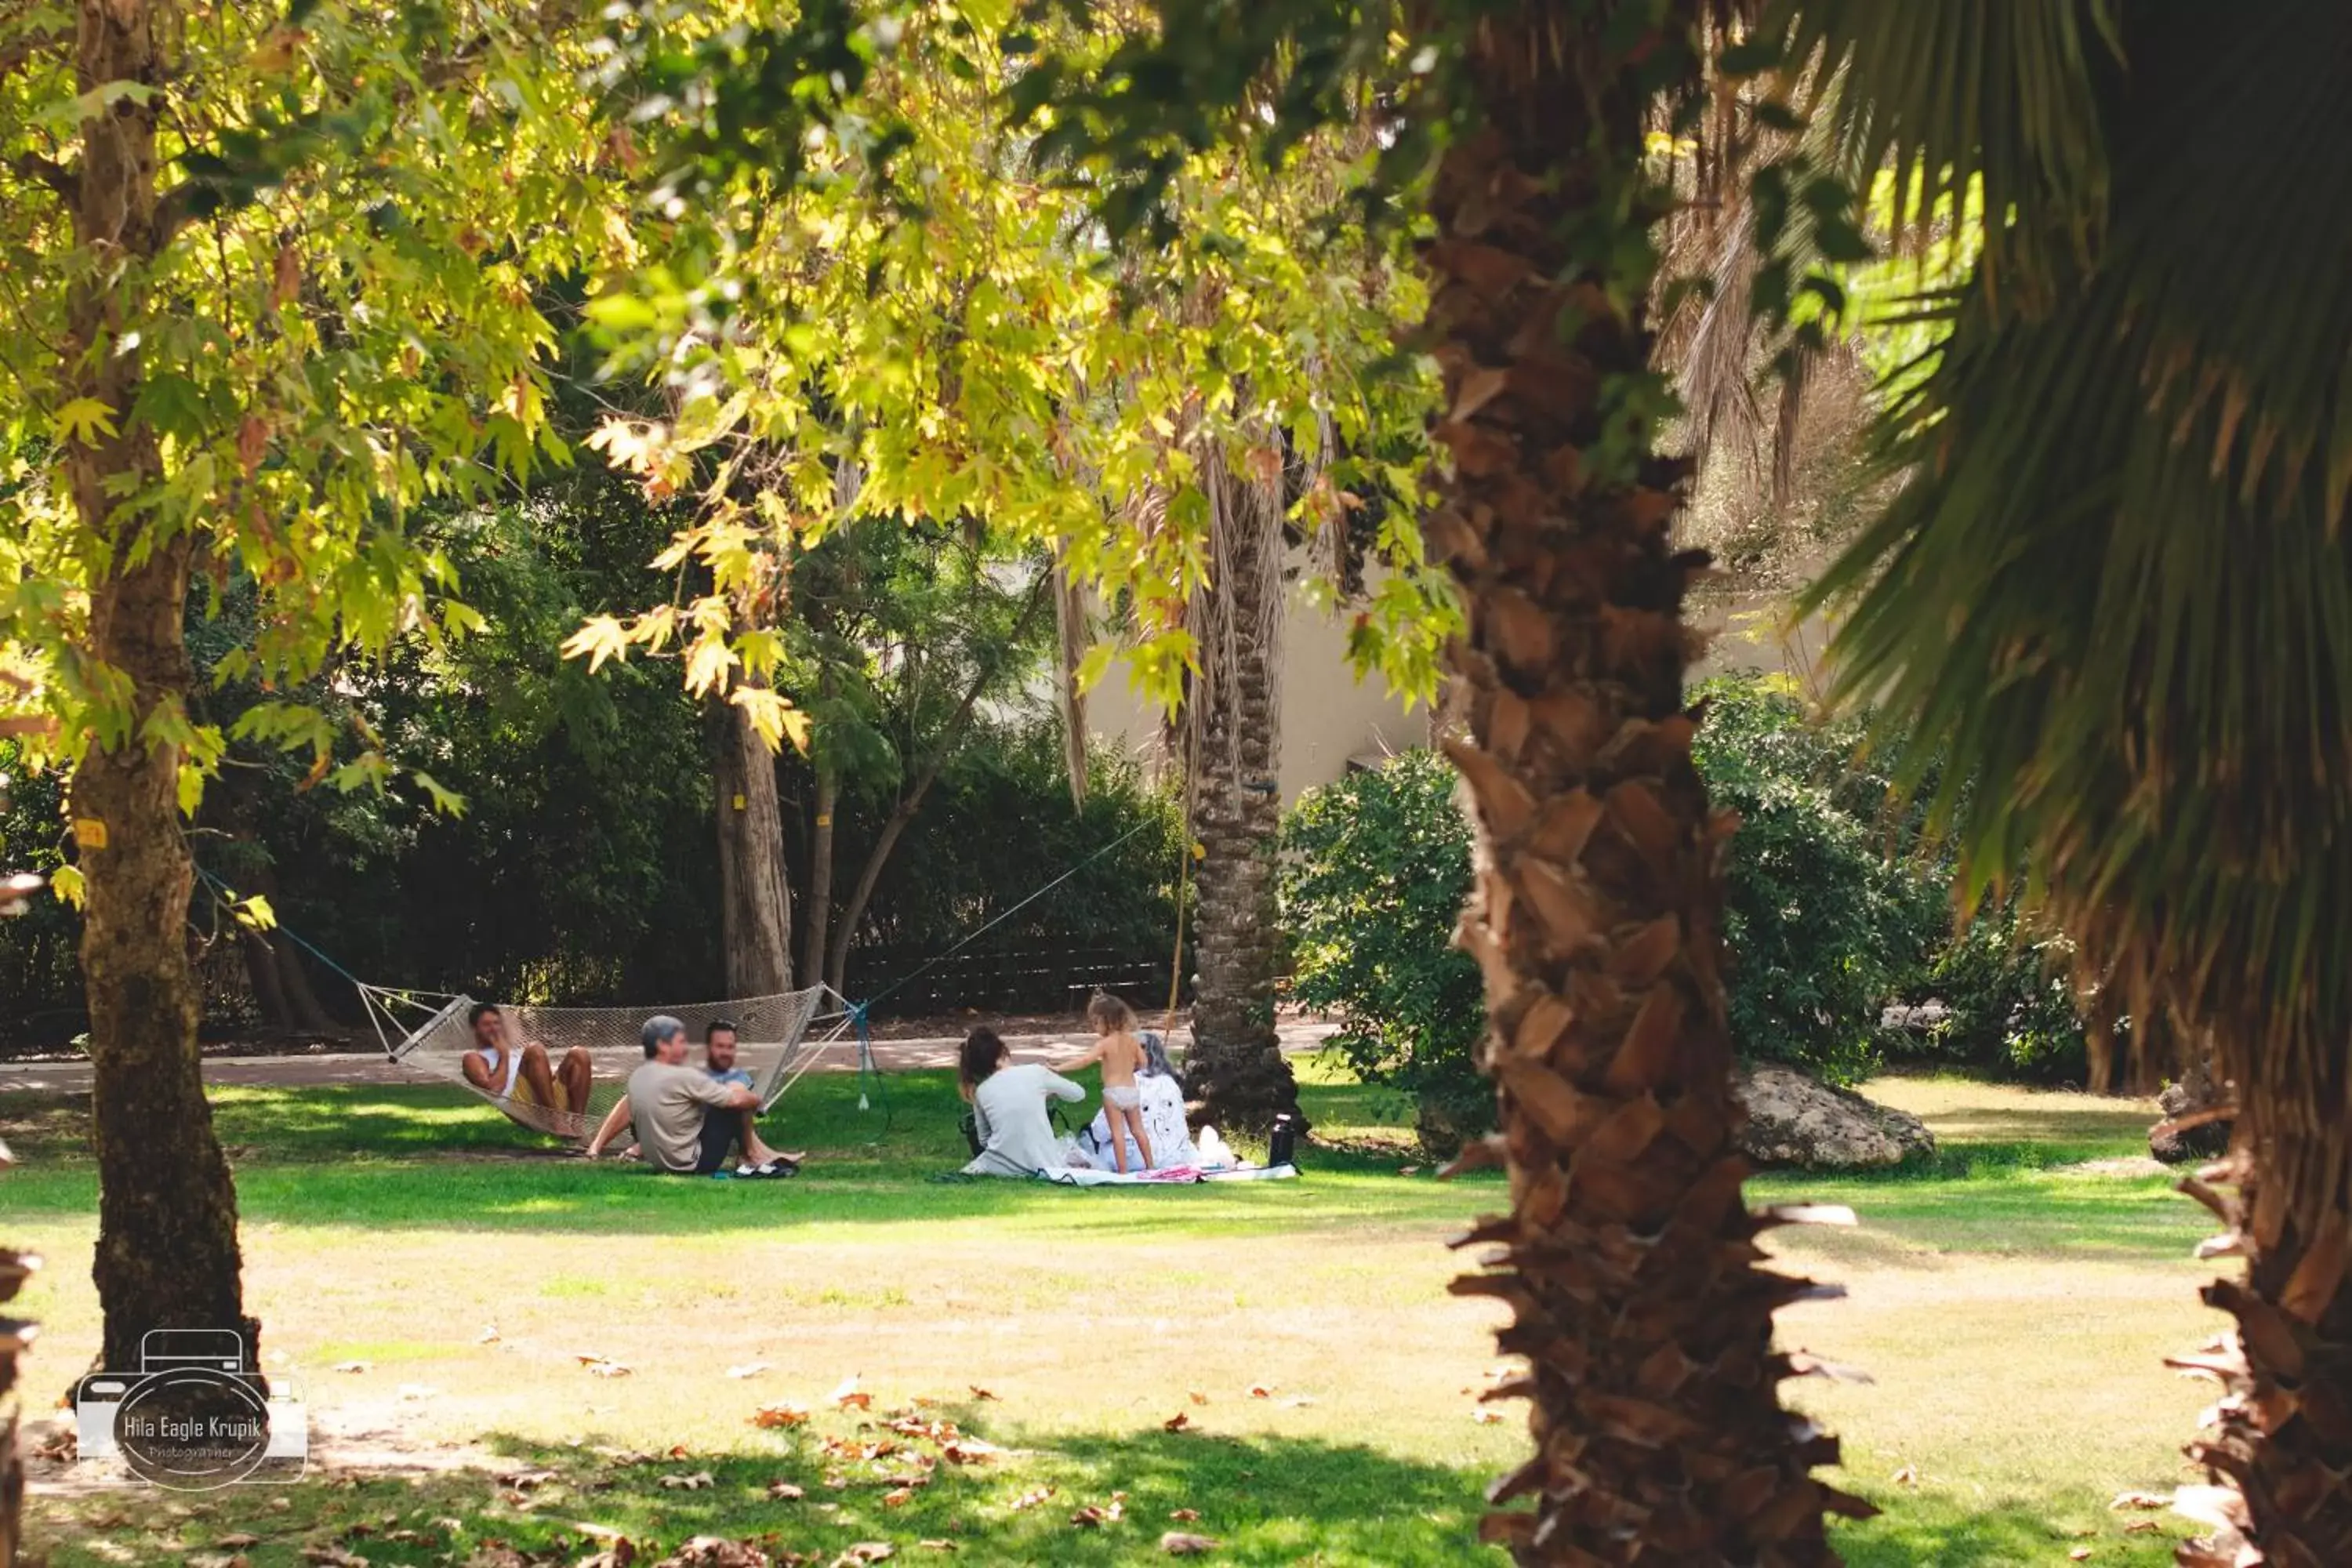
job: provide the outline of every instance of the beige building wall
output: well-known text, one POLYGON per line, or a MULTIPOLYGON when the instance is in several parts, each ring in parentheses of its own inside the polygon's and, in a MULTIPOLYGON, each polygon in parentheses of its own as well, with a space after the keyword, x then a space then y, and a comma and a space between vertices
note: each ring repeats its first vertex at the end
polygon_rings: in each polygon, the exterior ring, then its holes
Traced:
MULTIPOLYGON (((1359 682, 1347 657, 1345 622, 1294 596, 1285 626, 1280 787, 1286 807, 1309 788, 1337 780, 1353 762, 1371 762, 1388 753, 1429 744, 1429 709, 1391 694, 1376 673, 1359 682)), ((1754 595, 1696 608, 1695 620, 1712 638, 1707 653, 1692 672, 1694 679, 1746 669, 1788 672, 1808 680, 1817 668, 1829 627, 1817 620, 1783 632, 1781 601, 1775 595, 1754 595)), ((1117 661, 1087 698, 1088 725, 1097 743, 1122 747, 1154 769, 1166 766, 1160 713, 1132 686, 1130 670, 1124 659, 1117 661)))

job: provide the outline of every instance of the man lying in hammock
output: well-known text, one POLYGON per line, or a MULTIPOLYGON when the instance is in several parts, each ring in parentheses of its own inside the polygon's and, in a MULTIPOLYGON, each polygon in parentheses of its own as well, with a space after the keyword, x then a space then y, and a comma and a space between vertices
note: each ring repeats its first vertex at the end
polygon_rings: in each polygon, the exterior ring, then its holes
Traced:
MULTIPOLYGON (((744 1140, 759 1104, 757 1093, 744 1084, 724 1080, 687 1063, 689 1047, 684 1023, 670 1016, 655 1016, 641 1026, 641 1042, 647 1060, 630 1076, 624 1098, 613 1107, 587 1145, 586 1153, 593 1159, 634 1122, 639 1154, 657 1170, 677 1174, 715 1175, 725 1170, 731 1150, 744 1140)), ((765 1177, 792 1175, 798 1167, 775 1158, 762 1163, 744 1163, 735 1174, 765 1177)))
POLYGON ((519 1124, 576 1141, 586 1133, 584 1120, 593 1074, 590 1055, 579 1046, 569 1048, 559 1067, 552 1067, 546 1047, 536 1041, 511 1042, 508 1037, 504 1014, 495 1004, 476 1004, 467 1016, 478 1047, 464 1054, 460 1067, 472 1086, 499 1101, 501 1110, 519 1124))

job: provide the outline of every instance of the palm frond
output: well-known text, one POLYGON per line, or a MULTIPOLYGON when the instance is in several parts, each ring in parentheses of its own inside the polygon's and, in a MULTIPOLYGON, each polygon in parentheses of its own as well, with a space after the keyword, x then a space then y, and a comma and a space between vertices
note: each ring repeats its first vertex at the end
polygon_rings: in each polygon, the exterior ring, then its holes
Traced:
MULTIPOLYGON (((1841 684, 1949 757, 1936 805, 1966 853, 1971 889, 1982 892, 2021 867, 2097 969, 2113 969, 2132 995, 2213 1028, 2229 1075, 2276 1105, 2298 1102, 2283 1086, 2342 1085, 2352 973, 2329 942, 2352 924, 2352 551, 2340 526, 2352 337, 2352 173, 2340 166, 2352 106, 2334 87, 2352 52, 2352 15, 2304 0, 2216 37, 2212 14, 2145 5, 2125 16, 2130 89, 2105 100, 2099 137, 2115 170, 2104 249, 2046 254, 2042 309, 2020 311, 1997 281, 1990 247, 1974 277, 1945 301, 1951 334, 1917 384, 1890 406, 1879 458, 1907 482, 1811 593, 1810 608, 1840 598, 1851 608, 1833 653, 1841 684)), ((2282 1193, 2301 1205, 2330 1174, 2318 1167, 2279 1173, 2282 1193)), ((1857 53, 1856 89, 1875 91, 1857 53)))
POLYGON ((1895 227, 1923 234, 1941 205, 1961 207, 1971 184, 1981 183, 1984 210, 1997 216, 1983 260, 1987 289, 2044 300, 2054 263, 2086 257, 2104 233, 2110 167, 2100 102, 2118 74, 2112 0, 1778 0, 1768 10, 1764 29, 1779 38, 1784 58, 1849 76, 1863 88, 1833 96, 1828 106, 1846 165, 1862 170, 1894 170, 1899 177, 1895 227))

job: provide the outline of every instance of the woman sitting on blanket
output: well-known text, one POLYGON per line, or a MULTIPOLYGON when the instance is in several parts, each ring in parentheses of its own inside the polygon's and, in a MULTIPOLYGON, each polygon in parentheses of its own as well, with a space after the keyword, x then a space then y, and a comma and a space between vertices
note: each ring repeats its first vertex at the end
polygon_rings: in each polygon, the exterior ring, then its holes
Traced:
POLYGON ((994 1031, 982 1026, 972 1030, 961 1047, 959 1064, 959 1092, 974 1106, 975 1127, 982 1152, 963 1169, 967 1175, 1031 1176, 1046 1168, 1060 1168, 1065 1162, 1049 1118, 1048 1100, 1079 1103, 1087 1097, 1084 1089, 1039 1064, 1009 1065, 1009 1049, 994 1031))

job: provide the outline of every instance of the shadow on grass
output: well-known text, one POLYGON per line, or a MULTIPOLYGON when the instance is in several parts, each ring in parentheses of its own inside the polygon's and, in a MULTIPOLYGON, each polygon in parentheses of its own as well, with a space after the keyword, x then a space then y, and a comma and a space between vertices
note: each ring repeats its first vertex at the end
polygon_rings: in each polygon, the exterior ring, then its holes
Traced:
MULTIPOLYGON (((888 1542, 898 1561, 918 1562, 950 1548, 969 1563, 1104 1568, 1165 1562, 1160 1538, 1171 1529, 1214 1539, 1216 1563, 1269 1567, 1311 1562, 1326 1568, 1416 1568, 1502 1560, 1475 1544, 1484 1474, 1319 1440, 1139 1432, 1045 1438, 990 1432, 1003 1448, 977 1463, 948 1462, 939 1442, 827 1415, 814 1426, 758 1436, 755 1452, 622 1455, 583 1445, 556 1448, 492 1435, 484 1445, 500 1459, 490 1471, 446 1471, 411 1479, 318 1475, 286 1489, 232 1489, 194 1500, 127 1491, 36 1506, 34 1544, 61 1568, 195 1554, 241 1545, 254 1568, 333 1559, 335 1546, 384 1565, 480 1562, 569 1563, 625 1535, 649 1563, 697 1535, 751 1541, 776 1558, 795 1552, 824 1564, 861 1542, 888 1542)), ((1987 1568, 2056 1560, 2097 1530, 2097 1562, 2153 1567, 2168 1559, 2166 1537, 2122 1534, 2122 1521, 2073 1531, 2025 1503, 1971 1512, 1930 1493, 1880 1498, 1889 1513, 1837 1533, 1852 1568, 1987 1568)))
POLYGON ((1473 1560, 1483 1477, 1443 1466, 1406 1461, 1365 1447, 1293 1439, 1240 1439, 1148 1431, 1026 1444, 1014 1433, 999 1457, 967 1465, 940 1462, 939 1445, 835 1424, 830 1441, 807 1429, 776 1436, 761 1453, 604 1458, 583 1447, 551 1448, 491 1436, 486 1445, 507 1459, 499 1472, 450 1472, 412 1480, 312 1479, 281 1490, 214 1493, 192 1520, 165 1517, 155 1494, 110 1493, 89 1503, 42 1505, 32 1521, 56 1568, 203 1553, 238 1535, 260 1538, 243 1548, 254 1568, 295 1563, 336 1544, 383 1565, 519 1560, 489 1555, 497 1542, 530 1563, 572 1563, 618 1531, 648 1564, 696 1535, 754 1541, 772 1554, 803 1552, 824 1564, 858 1542, 890 1542, 899 1562, 926 1561, 923 1542, 952 1542, 962 1562, 991 1564, 1113 1565, 1166 1562, 1160 1537, 1172 1529, 1215 1538, 1220 1563, 1418 1568, 1473 1560), (800 1489, 798 1499, 771 1495, 777 1482, 800 1489), (531 1479, 528 1492, 510 1485, 515 1472, 531 1479), (1085 1525, 1073 1517, 1088 1508, 1101 1514, 1085 1525))
POLYGON ((2158 1531, 2126 1534, 2124 1526, 2135 1517, 2107 1514, 2092 1523, 2069 1527, 2042 1510, 2021 1503, 1971 1510, 1934 1493, 1906 1492, 1893 1495, 1874 1493, 1871 1499, 1885 1510, 1876 1519, 1837 1528, 1833 1537, 1847 1568, 2014 1568, 2021 1564, 2069 1563, 2071 1551, 2090 1547, 2088 1562, 2116 1568, 2157 1568, 2169 1564, 2179 1533, 2168 1518, 2158 1531))

